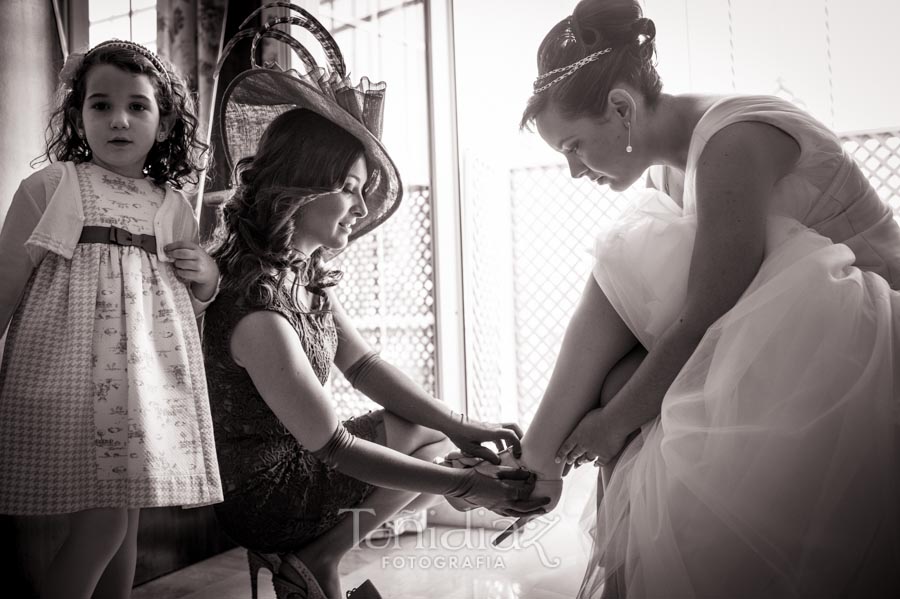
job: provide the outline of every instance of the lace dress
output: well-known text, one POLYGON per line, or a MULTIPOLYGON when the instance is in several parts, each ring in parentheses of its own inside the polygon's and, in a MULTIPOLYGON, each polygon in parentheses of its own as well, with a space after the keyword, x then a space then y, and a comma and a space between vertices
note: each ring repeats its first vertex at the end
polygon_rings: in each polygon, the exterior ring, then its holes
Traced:
MULTIPOLYGON (((339 473, 318 460, 292 436, 258 393, 248 373, 231 358, 229 347, 232 331, 243 317, 257 309, 245 306, 233 294, 220 295, 207 311, 203 341, 218 455, 226 500, 216 506, 217 519, 228 535, 246 548, 267 552, 294 552, 338 523, 340 510, 354 507, 371 494, 375 487, 339 473)), ((282 289, 267 309, 283 315, 294 328, 321 384, 327 382, 338 341, 337 334, 326 296, 317 296, 311 311, 301 311, 292 306, 288 292, 282 289)), ((383 417, 381 410, 344 421, 344 425, 352 435, 370 441, 375 441, 377 426, 383 417)))

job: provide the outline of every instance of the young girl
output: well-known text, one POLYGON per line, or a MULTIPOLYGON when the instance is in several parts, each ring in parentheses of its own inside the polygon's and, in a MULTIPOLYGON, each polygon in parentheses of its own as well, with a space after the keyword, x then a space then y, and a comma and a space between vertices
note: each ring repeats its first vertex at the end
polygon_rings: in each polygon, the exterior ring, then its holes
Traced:
POLYGON ((197 138, 192 102, 183 81, 154 54, 137 43, 106 41, 82 56, 71 56, 61 75, 60 101, 48 128, 47 167, 24 180, 14 198, 0 236, 0 332, 9 329, 0 375, 0 513, 15 515, 67 515, 69 534, 42 581, 41 597, 128 597, 133 582, 139 507, 206 504, 222 500, 195 315, 216 295, 218 268, 197 243, 199 231, 188 202, 179 190, 197 171, 197 153, 205 147, 197 138))

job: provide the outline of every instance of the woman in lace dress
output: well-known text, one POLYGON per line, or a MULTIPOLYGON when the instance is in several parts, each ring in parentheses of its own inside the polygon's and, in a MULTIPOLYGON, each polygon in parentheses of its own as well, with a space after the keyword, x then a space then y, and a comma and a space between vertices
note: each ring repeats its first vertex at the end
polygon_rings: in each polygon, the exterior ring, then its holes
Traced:
MULTIPOLYGON (((273 570, 277 596, 339 597, 338 566, 342 557, 368 533, 403 508, 427 505, 436 494, 523 511, 534 509, 540 501, 526 500, 534 484, 528 472, 504 468, 500 479, 432 464, 432 460, 453 447, 448 441, 499 461, 480 441, 519 443, 516 429, 466 420, 426 393, 400 371, 378 357, 353 326, 334 292, 341 274, 324 267, 323 252, 344 249, 355 230, 369 231, 390 215, 398 192, 388 184, 392 164, 363 125, 337 106, 309 108, 298 93, 294 99, 300 106, 277 116, 265 130, 255 154, 238 162, 240 184, 225 209, 224 240, 213 252, 222 272, 221 293, 208 312, 204 338, 205 357, 226 501, 216 507, 218 519, 228 534, 250 550, 252 580, 259 566, 273 570), (352 385, 386 408, 341 422, 324 387, 334 363, 352 385)), ((296 85, 290 74, 261 69, 251 77, 288 86, 296 85)))

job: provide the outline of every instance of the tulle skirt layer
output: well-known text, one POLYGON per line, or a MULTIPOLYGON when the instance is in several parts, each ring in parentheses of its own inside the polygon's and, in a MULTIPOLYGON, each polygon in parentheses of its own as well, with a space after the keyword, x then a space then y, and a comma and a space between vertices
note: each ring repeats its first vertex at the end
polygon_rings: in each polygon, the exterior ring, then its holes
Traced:
MULTIPOLYGON (((639 437, 625 449, 604 492, 592 530, 594 549, 580 595, 584 597, 866 597, 900 596, 900 298, 880 276, 853 267, 854 253, 793 221, 773 217, 770 223, 767 254, 760 272, 739 302, 710 329, 666 396, 659 418, 644 426, 639 437)), ((662 327, 632 306, 675 314, 672 281, 647 275, 662 269, 651 257, 664 256, 666 277, 687 276, 696 221, 667 210, 634 214, 625 233, 608 236, 598 245, 597 280, 641 340, 651 346, 662 327)))

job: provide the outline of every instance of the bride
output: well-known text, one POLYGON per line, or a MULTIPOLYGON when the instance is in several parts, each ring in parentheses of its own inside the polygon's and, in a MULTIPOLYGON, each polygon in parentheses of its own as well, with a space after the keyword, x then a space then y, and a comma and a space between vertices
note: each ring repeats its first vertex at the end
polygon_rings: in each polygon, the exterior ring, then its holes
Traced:
POLYGON ((580 593, 581 597, 900 597, 900 291, 900 226, 830 130, 789 103, 769 96, 664 95, 653 64, 655 28, 634 0, 582 0, 571 15, 552 28, 538 50, 539 74, 522 120, 565 156, 572 174, 624 191, 650 167, 650 190, 595 246, 595 265, 565 336, 560 355, 530 430, 523 439, 520 463, 539 474, 534 494, 559 498, 564 465, 590 460, 604 465, 593 536, 594 548, 580 593))

